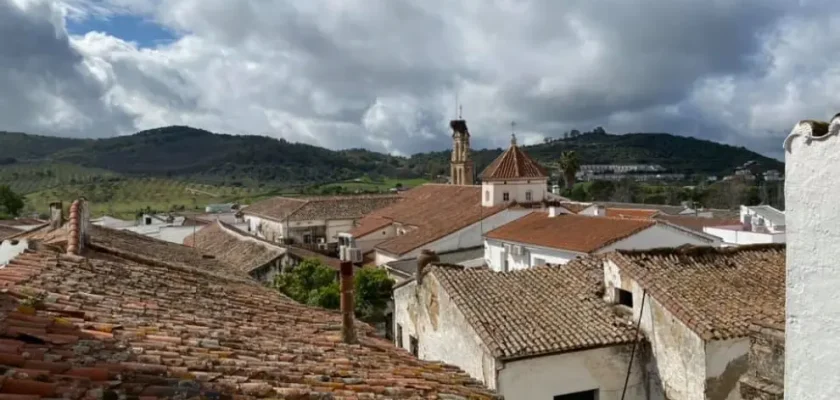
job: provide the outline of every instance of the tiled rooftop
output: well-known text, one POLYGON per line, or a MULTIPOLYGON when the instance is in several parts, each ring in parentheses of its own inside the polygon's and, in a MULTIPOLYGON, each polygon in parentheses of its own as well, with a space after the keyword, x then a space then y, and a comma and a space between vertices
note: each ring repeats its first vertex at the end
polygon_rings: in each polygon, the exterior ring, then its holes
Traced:
POLYGON ((404 254, 495 214, 509 207, 509 204, 503 204, 492 207, 481 207, 481 186, 434 184, 425 184, 402 193, 402 200, 372 213, 360 221, 359 226, 350 232, 355 238, 371 232, 369 226, 377 226, 374 230, 383 227, 385 220, 401 224, 410 228, 405 235, 397 236, 378 244, 375 248, 397 255, 404 254))
POLYGON ((570 351, 632 342, 634 331, 628 321, 618 316, 603 300, 603 264, 599 255, 574 260, 562 266, 546 266, 510 272, 496 272, 483 268, 457 268, 449 266, 433 266, 429 271, 439 282, 494 356, 502 358, 513 358, 570 351))
POLYGON ((169 398, 234 398, 327 399, 396 398, 483 399, 494 398, 492 393, 455 367, 419 360, 375 335, 372 327, 357 322, 359 344, 349 345, 340 341, 341 314, 299 304, 270 289, 249 281, 231 279, 186 266, 149 263, 88 249, 80 257, 64 255, 41 245, 41 249, 21 255, 0 272, 0 358, 0 364, 5 372, 0 381, 0 399, 66 398, 70 399, 169 398))
POLYGON ((535 212, 502 226, 486 234, 486 238, 533 245, 555 249, 559 249, 585 253, 591 253, 654 225, 655 221, 649 220, 600 217, 565 214, 549 217, 547 213, 541 212, 535 212))
POLYGON ((0 225, 0 240, 23 232, 23 231, 17 228, 12 227, 8 226, 4 226, 0 225))
POLYGON ((690 328, 706 340, 735 338, 749 335, 750 322, 757 321, 775 325, 785 325, 785 256, 784 245, 752 245, 729 248, 702 247, 637 251, 619 251, 607 257, 619 267, 621 274, 637 281, 649 294, 690 328))
POLYGON ((709 218, 690 216, 682 216, 664 215, 660 214, 655 217, 656 220, 660 220, 698 232, 703 232, 703 227, 715 227, 724 226, 741 225, 740 219, 713 218, 709 218))
POLYGON ((513 142, 509 148, 486 167, 484 171, 480 174, 480 179, 484 181, 514 179, 525 179, 529 178, 538 179, 544 179, 548 177, 548 173, 543 167, 524 152, 513 142))
POLYGON ((358 219, 378 209, 389 206, 399 200, 399 196, 393 195, 362 195, 358 196, 310 197, 305 198, 275 197, 258 202, 241 210, 245 214, 268 218, 273 220, 282 221, 332 220, 345 219, 358 219))
POLYGON ((203 253, 210 254, 216 257, 216 259, 226 264, 232 268, 239 269, 246 274, 273 261, 285 254, 286 250, 280 246, 261 241, 253 236, 244 234, 225 226, 218 221, 201 228, 198 232, 187 237, 184 241, 184 245, 197 248, 203 253))
POLYGON ((660 210, 650 209, 635 209, 613 208, 606 208, 606 216, 609 217, 620 218, 624 218, 649 219, 660 213, 660 210))

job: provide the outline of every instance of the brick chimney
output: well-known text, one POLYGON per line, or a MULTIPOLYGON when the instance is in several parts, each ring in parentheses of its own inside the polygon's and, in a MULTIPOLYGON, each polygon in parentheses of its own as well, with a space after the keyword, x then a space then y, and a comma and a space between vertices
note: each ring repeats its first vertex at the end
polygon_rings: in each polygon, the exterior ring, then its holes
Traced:
POLYGON ((49 208, 50 214, 50 230, 54 230, 60 228, 63 223, 63 206, 62 202, 58 201, 50 203, 49 208))
POLYGON ((80 255, 83 251, 85 247, 89 242, 90 226, 90 220, 88 204, 84 198, 80 198, 71 203, 69 214, 68 238, 67 247, 67 253, 73 255, 80 255))
POLYGON ((340 307, 342 315, 342 328, 341 330, 343 343, 352 344, 357 343, 356 331, 354 325, 354 269, 352 262, 347 260, 342 260, 340 266, 340 288, 341 294, 340 303, 340 307))
POLYGON ((416 280, 417 286, 421 285, 424 274, 425 267, 431 263, 440 261, 438 256, 433 250, 423 249, 417 259, 416 280))
POLYGON ((834 400, 840 392, 840 380, 836 379, 836 371, 840 369, 840 348, 837 344, 837 333, 840 329, 840 304, 836 299, 836 289, 840 283, 837 240, 840 236, 840 211, 837 206, 840 190, 840 113, 827 122, 817 121, 801 121, 794 128, 784 143, 785 157, 785 184, 786 266, 787 270, 786 289, 786 317, 785 338, 784 399, 834 400))

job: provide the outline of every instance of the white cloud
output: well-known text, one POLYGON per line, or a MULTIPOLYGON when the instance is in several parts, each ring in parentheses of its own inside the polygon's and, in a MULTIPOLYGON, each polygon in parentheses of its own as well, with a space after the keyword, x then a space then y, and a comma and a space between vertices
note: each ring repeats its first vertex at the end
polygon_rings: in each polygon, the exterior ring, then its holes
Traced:
POLYGON ((497 147, 509 141, 510 121, 515 120, 523 141, 534 142, 572 128, 587 129, 600 125, 612 132, 643 131, 673 132, 744 145, 777 155, 778 138, 800 118, 826 118, 837 110, 834 92, 840 88, 840 14, 828 1, 794 2, 787 0, 648 0, 632 2, 468 0, 457 2, 426 0, 281 1, 173 0, 0 0, 0 64, 12 78, 0 78, 1 129, 79 136, 104 136, 170 124, 187 124, 219 132, 265 134, 336 148, 361 147, 403 155, 448 146, 447 120, 455 114, 455 93, 459 96, 477 144, 497 147), (68 38, 64 19, 112 18, 127 15, 151 19, 180 35, 169 43, 141 46, 99 31, 68 38), (24 46, 18 38, 23 31, 31 37, 24 46))

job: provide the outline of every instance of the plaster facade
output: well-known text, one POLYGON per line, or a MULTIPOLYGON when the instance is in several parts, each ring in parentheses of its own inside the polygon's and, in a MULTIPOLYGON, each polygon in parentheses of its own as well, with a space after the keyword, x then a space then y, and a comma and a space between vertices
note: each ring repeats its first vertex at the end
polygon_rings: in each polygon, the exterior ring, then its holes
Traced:
POLYGON ((605 288, 605 300, 614 304, 618 303, 617 288, 632 293, 633 301, 632 310, 622 305, 615 306, 626 310, 632 314, 633 321, 641 321, 641 329, 650 344, 649 359, 646 366, 649 382, 649 391, 651 398, 664 398, 670 400, 741 400, 739 379, 747 372, 750 344, 749 338, 715 341, 705 341, 695 332, 677 318, 654 298, 646 294, 643 288, 634 280, 621 274, 620 269, 610 261, 605 261, 604 266, 605 288), (641 311, 644 296, 644 312, 641 311))
MULTIPOLYGON (((549 248, 523 243, 490 239, 485 239, 485 259, 492 270, 500 271, 526 269, 546 263, 555 264, 564 264, 576 258, 584 256, 587 254, 558 248, 549 248), (518 245, 522 247, 521 253, 517 255, 505 249, 505 244, 512 246, 518 245)), ((676 247, 687 244, 694 245, 710 245, 709 241, 702 239, 696 235, 657 224, 596 251, 592 254, 601 254, 616 250, 641 250, 665 247, 676 247)))
MULTIPOLYGON (((392 261, 403 259, 416 258, 420 253, 422 249, 428 249, 440 253, 481 246, 483 242, 483 234, 535 211, 531 209, 507 209, 487 217, 480 221, 467 226, 445 236, 403 254, 393 254, 375 248, 375 265, 380 266, 392 261)), ((413 227, 402 227, 396 226, 391 234, 399 234, 401 230, 409 230, 413 227)))
POLYGON ((328 243, 333 243, 338 242, 338 237, 340 233, 349 232, 353 227, 356 221, 351 219, 332 220, 278 221, 251 215, 247 215, 246 219, 248 231, 264 239, 271 241, 278 242, 284 238, 289 238, 298 243, 316 243, 318 239, 322 238, 328 243))
POLYGON ((731 226, 704 227, 702 232, 720 238, 724 247, 736 245, 762 244, 777 243, 786 243, 786 232, 768 233, 755 232, 744 230, 742 225, 734 225, 731 226))
POLYGON ((482 206, 489 207, 513 201, 520 203, 527 203, 541 201, 547 198, 548 188, 547 179, 534 179, 530 180, 519 180, 482 182, 482 206))
POLYGON ((840 239, 840 216, 837 206, 840 195, 840 139, 840 118, 835 117, 821 136, 815 136, 808 121, 798 124, 786 142, 785 174, 786 178, 785 193, 787 241, 786 324, 784 398, 799 400, 823 400, 836 399, 840 390, 840 382, 837 378, 837 372, 840 368, 840 347, 837 343, 837 334, 840 330, 840 302, 836 302, 836 289, 840 284, 840 270, 838 264, 840 249, 837 244, 840 239))
MULTIPOLYGON (((472 376, 509 399, 551 399, 555 396, 590 390, 598 390, 598 400, 620 400, 630 356, 630 345, 613 346, 559 354, 505 361, 493 357, 478 335, 433 275, 426 275, 418 289, 417 281, 410 281, 394 290, 394 328, 396 345, 412 351, 412 338, 416 338, 417 356, 422 359, 445 362, 460 367, 472 376)), ((642 366, 643 358, 636 356, 628 387, 626 400, 647 400, 647 387, 642 366)))
POLYGON ((28 241, 24 239, 18 240, 9 239, 7 240, 0 241, 0 267, 3 267, 16 257, 25 251, 28 247, 28 241))

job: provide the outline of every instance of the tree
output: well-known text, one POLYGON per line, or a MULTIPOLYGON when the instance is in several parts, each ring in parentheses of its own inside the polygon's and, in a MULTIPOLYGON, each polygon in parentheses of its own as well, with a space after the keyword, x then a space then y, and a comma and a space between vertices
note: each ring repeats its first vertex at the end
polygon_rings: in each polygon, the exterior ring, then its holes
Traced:
POLYGON ((561 155, 559 163, 560 167, 563 172, 566 188, 570 190, 574 186, 576 174, 580 168, 580 162, 576 152, 571 150, 569 151, 564 151, 561 155))
POLYGON ((24 205, 24 197, 12 191, 8 185, 0 185, 0 216, 5 215, 13 217, 18 216, 24 205))
MULTIPOLYGON (((306 259, 288 272, 275 277, 274 287, 297 302, 330 309, 340 309, 340 287, 335 270, 325 265, 319 259, 306 259)), ((355 302, 355 315, 364 321, 372 323, 383 321, 394 283, 385 270, 374 268, 361 268, 356 271, 354 282, 355 302)))
POLYGON ((580 131, 576 129, 572 129, 570 132, 570 134, 572 138, 576 138, 580 136, 580 131))
POLYGON ((598 126, 591 132, 594 134, 606 134, 606 132, 602 127, 598 126))

